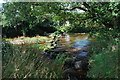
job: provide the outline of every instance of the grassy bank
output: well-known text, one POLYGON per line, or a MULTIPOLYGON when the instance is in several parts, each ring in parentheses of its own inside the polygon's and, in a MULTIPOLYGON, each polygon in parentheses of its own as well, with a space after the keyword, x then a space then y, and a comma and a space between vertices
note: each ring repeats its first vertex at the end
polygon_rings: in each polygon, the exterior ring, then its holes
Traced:
POLYGON ((120 37, 119 39, 120 34, 119 31, 101 31, 99 32, 95 34, 94 33, 95 41, 92 47, 89 52, 89 53, 91 56, 89 62, 90 63, 89 66, 90 68, 88 72, 88 77, 97 78, 119 78, 119 72, 120 68, 119 63, 120 52, 119 54, 120 50, 119 48, 120 46, 120 37))
POLYGON ((44 78, 48 79, 53 78, 61 78, 62 72, 62 66, 64 62, 64 60, 63 62, 65 56, 63 55, 59 55, 59 57, 57 57, 54 61, 47 58, 43 58, 45 57, 42 55, 41 56, 41 51, 36 51, 29 46, 25 47, 27 46, 17 46, 12 44, 4 43, 1 45, 3 46, 2 49, 3 49, 2 51, 3 61, 2 59, 3 63, 3 78, 22 78, 20 79, 29 78, 44 78))
POLYGON ((46 40, 49 40, 49 37, 45 36, 41 36, 27 37, 22 36, 20 37, 10 38, 6 38, 4 39, 12 44, 30 44, 41 43, 45 43, 46 40))

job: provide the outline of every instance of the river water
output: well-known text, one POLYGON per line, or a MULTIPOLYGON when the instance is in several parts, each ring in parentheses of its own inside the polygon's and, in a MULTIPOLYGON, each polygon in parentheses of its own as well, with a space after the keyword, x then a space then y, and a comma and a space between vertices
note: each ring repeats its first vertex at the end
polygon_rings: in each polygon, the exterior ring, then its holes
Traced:
POLYGON ((87 34, 77 33, 73 33, 75 34, 67 34, 64 36, 62 36, 62 37, 58 44, 58 49, 60 50, 64 50, 66 55, 67 54, 74 56, 87 56, 87 51, 89 50, 91 43, 91 41, 89 39, 89 35, 87 34))

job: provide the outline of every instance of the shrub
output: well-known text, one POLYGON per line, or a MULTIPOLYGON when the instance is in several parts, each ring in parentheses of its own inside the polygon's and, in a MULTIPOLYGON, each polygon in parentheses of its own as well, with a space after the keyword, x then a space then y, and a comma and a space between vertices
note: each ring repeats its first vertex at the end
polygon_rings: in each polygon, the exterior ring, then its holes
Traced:
POLYGON ((98 78, 118 78, 118 71, 120 68, 118 65, 119 60, 118 62, 118 60, 120 53, 119 54, 120 48, 119 50, 120 44, 118 36, 120 34, 116 32, 115 31, 113 35, 113 33, 108 31, 109 32, 102 32, 102 35, 100 32, 99 35, 96 36, 96 41, 92 48, 91 49, 89 53, 89 54, 92 53, 92 54, 89 61, 90 64, 89 65, 90 68, 87 74, 89 76, 87 77, 98 78), (116 35, 114 34, 117 33, 116 35))

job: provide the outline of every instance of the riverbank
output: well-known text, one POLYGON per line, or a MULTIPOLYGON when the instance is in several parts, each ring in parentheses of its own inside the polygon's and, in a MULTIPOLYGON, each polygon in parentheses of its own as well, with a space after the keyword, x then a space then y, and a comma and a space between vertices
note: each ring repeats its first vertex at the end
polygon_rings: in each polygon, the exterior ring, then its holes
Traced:
POLYGON ((104 32, 100 33, 101 32, 94 34, 92 38, 91 37, 90 39, 88 34, 67 34, 63 36, 61 36, 61 39, 57 45, 55 49, 52 49, 51 53, 58 52, 59 52, 60 55, 53 59, 52 59, 47 55, 45 56, 43 52, 44 48, 46 48, 45 43, 50 41, 50 37, 46 36, 26 37, 21 37, 10 39, 6 39, 6 41, 10 42, 7 44, 2 44, 3 46, 3 52, 2 50, 3 56, 3 77, 6 78, 48 78, 46 79, 54 78, 54 79, 58 78, 62 78, 62 74, 63 72, 62 67, 66 58, 67 58, 65 54, 73 56, 86 56, 86 52, 88 53, 89 57, 89 67, 91 67, 87 73, 87 76, 90 77, 106 77, 107 74, 107 77, 118 77, 118 70, 119 68, 117 64, 118 64, 118 56, 119 48, 118 48, 120 44, 119 42, 119 38, 115 36, 119 36, 118 32, 114 32, 114 34, 110 32, 104 32), (99 76, 100 73, 103 76, 99 76), (19 41, 21 41, 22 40, 21 44, 19 41), (92 41, 92 45, 91 47, 91 43, 92 41), (96 74, 93 73, 95 72, 96 74))
MULTIPOLYGON (((8 78, 12 77, 17 78, 50 78, 62 78, 62 74, 63 72, 62 67, 66 58, 68 58, 63 53, 58 56, 54 59, 50 59, 46 54, 46 57, 43 53, 44 47, 43 47, 48 40, 50 40, 49 37, 42 36, 38 36, 36 37, 21 37, 10 39, 5 39, 10 43, 4 44, 3 45, 3 78, 8 78), (33 41, 34 42, 29 42, 29 41, 33 41), (21 41, 23 42, 18 42, 21 41), (26 44, 25 42, 26 40, 26 44), (27 43, 28 41, 28 45, 27 43), (42 42, 44 43, 41 43, 42 42), (9 60, 11 61, 8 61, 9 60)), ((75 50, 75 45, 77 49, 79 47, 81 46, 76 45, 76 41, 78 42, 85 39, 86 40, 87 35, 85 34, 74 34, 76 35, 71 34, 73 35, 68 35, 61 37, 63 38, 59 41, 59 45, 57 45, 62 47, 62 49, 60 50, 67 48, 66 51, 69 52, 72 50, 73 52, 71 53, 78 52, 78 49, 75 50), (69 49, 70 46, 74 48, 69 49), (64 41, 64 45, 63 43, 64 41)), ((83 43, 86 44, 86 43, 87 42, 83 43)), ((84 46, 86 45, 81 45, 84 46)))
POLYGON ((114 78, 119 79, 119 72, 120 74, 119 69, 120 71, 119 63, 119 59, 120 55, 119 57, 120 53, 119 54, 120 50, 119 48, 120 44, 120 40, 119 35, 120 37, 120 32, 117 30, 113 30, 105 31, 106 30, 102 31, 96 32, 96 34, 94 34, 95 38, 94 39, 96 40, 93 45, 90 49, 89 51, 89 55, 91 55, 91 57, 89 57, 89 65, 90 69, 87 74, 88 77, 97 78, 109 78, 107 79, 111 78, 109 79, 114 78))
POLYGON ((11 43, 12 44, 32 44, 39 43, 37 44, 42 43, 46 43, 44 42, 50 38, 47 36, 38 36, 32 37, 28 37, 20 36, 22 37, 10 38, 5 38, 5 41, 7 41, 11 43))

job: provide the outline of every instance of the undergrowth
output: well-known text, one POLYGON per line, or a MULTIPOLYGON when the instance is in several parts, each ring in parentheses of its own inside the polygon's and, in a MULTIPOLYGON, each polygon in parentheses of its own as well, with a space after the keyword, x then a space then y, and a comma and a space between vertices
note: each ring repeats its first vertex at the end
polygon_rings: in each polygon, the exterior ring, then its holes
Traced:
POLYGON ((52 79, 62 78, 62 64, 63 66, 65 56, 63 55, 59 55, 56 59, 55 61, 49 60, 50 59, 46 59, 41 55, 40 51, 39 53, 35 51, 30 47, 22 46, 17 46, 7 43, 4 42, 2 45, 2 51, 3 61, 2 59, 3 63, 3 78, 15 78, 19 79, 20 77, 20 79, 29 78, 43 78, 47 79, 54 78, 52 79))
POLYGON ((89 76, 87 77, 96 78, 119 78, 119 72, 120 68, 118 64, 119 64, 119 58, 120 52, 119 54, 120 50, 119 48, 120 46, 120 38, 119 40, 120 33, 116 31, 101 31, 96 34, 94 34, 95 38, 95 41, 92 47, 89 52, 89 55, 91 55, 89 62, 90 63, 89 66, 90 67, 87 75, 89 76))

